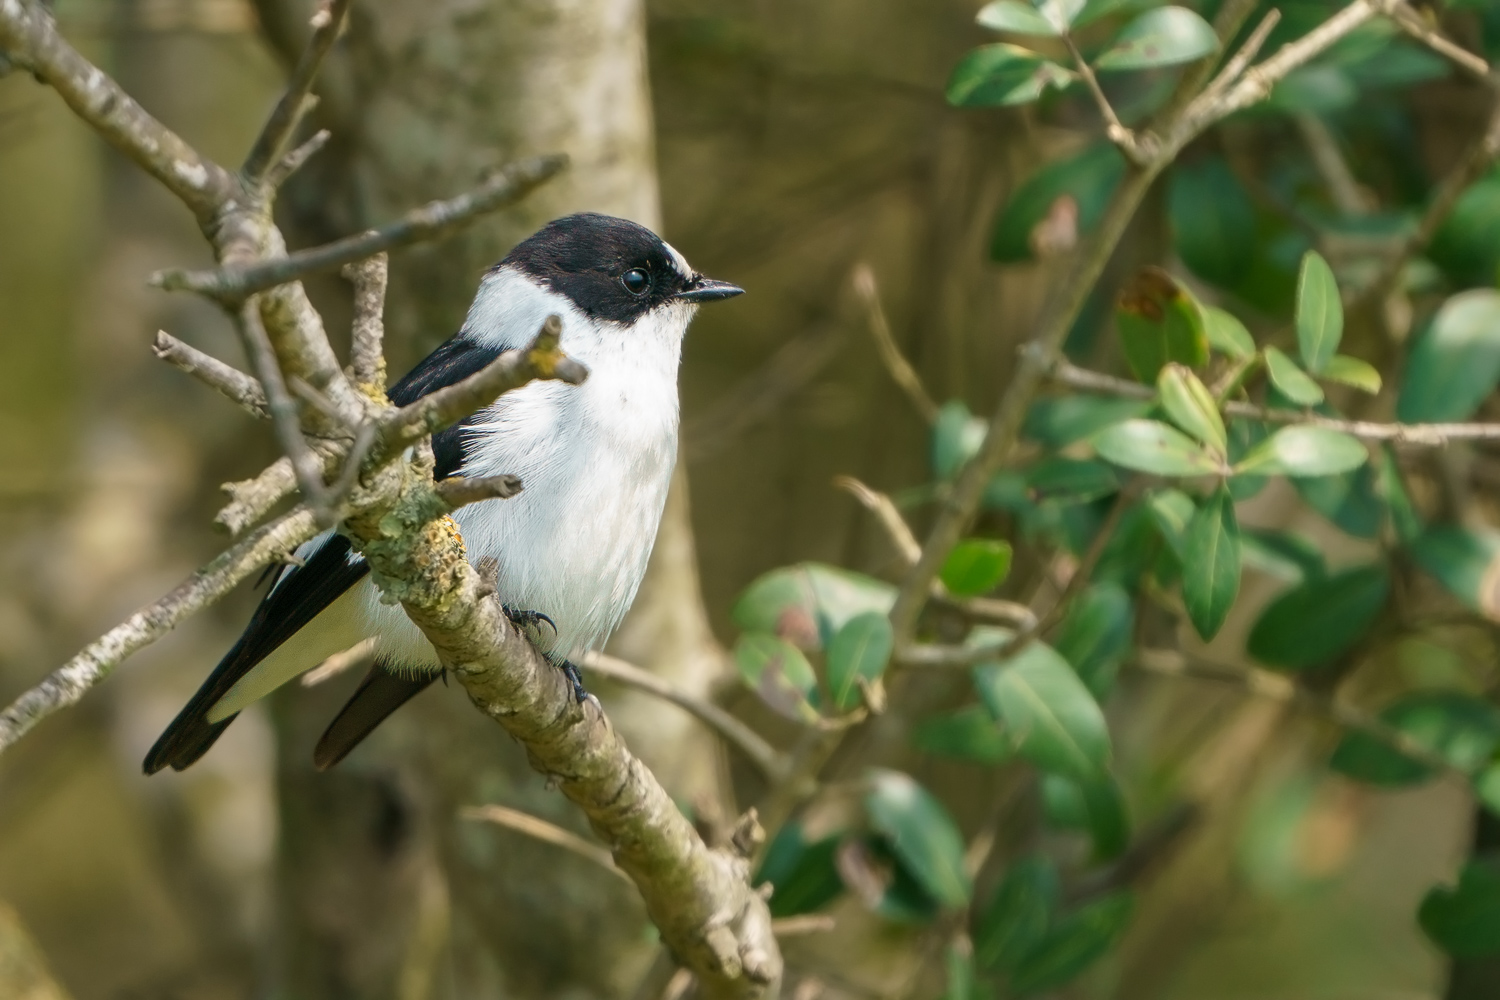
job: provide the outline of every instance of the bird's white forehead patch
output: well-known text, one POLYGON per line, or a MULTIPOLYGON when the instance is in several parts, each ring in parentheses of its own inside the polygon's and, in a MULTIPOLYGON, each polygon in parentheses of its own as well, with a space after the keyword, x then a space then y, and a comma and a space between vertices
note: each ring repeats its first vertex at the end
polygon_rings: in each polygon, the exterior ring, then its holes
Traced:
POLYGON ((663 241, 663 245, 670 254, 679 273, 686 279, 691 278, 694 274, 693 270, 682 254, 678 251, 670 244, 663 241))

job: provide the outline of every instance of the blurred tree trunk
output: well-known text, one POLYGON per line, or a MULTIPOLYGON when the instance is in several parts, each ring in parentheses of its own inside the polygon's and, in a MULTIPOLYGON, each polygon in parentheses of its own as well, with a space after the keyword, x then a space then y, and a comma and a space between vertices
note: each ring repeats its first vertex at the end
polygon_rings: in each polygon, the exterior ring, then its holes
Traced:
MULTIPOLYGON (((311 772, 310 748, 354 678, 332 692, 293 692, 278 705, 282 818, 280 974, 288 997, 620 996, 629 992, 656 950, 635 894, 588 862, 513 832, 458 819, 462 806, 498 800, 580 831, 580 817, 528 767, 522 753, 456 691, 435 687, 393 718, 353 757, 325 776, 311 772)), ((660 228, 652 123, 646 71, 644 17, 639 0, 582 0, 576 3, 379 0, 358 5, 323 108, 337 140, 283 205, 295 232, 313 239, 378 224, 425 200, 453 195, 473 185, 485 170, 519 157, 561 151, 571 155, 571 169, 514 209, 486 220, 454 239, 394 260, 387 316, 390 354, 396 374, 458 329, 482 271, 550 218, 585 209, 617 214, 660 228)), ((692 690, 707 692, 720 661, 699 594, 685 483, 679 476, 645 585, 616 647, 620 653, 692 690)), ((600 688, 612 720, 680 801, 718 807, 720 760, 715 744, 674 708, 600 688)), ((262 21, 283 56, 294 51, 307 16, 301 7, 262 4, 262 21)))

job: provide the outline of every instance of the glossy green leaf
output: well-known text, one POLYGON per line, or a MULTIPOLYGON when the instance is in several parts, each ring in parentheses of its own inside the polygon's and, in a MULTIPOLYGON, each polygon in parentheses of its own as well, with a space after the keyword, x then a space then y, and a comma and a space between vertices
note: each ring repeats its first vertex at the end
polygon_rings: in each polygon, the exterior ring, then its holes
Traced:
MULTIPOLYGON (((1228 459, 1232 468, 1240 463, 1251 452, 1270 436, 1269 426, 1262 421, 1246 419, 1235 419, 1228 424, 1228 459)), ((1257 495, 1269 481, 1269 477, 1255 474, 1236 474, 1228 481, 1231 493, 1237 501, 1249 499, 1257 495)))
POLYGON ((1205 641, 1213 638, 1222 626, 1239 591, 1241 563, 1239 529, 1234 510, 1234 502, 1227 489, 1222 486, 1213 496, 1204 501, 1187 527, 1184 545, 1182 587, 1184 603, 1196 631, 1205 641))
POLYGON ((840 711, 850 711, 861 703, 860 679, 872 684, 882 676, 890 660, 894 642, 892 628, 886 613, 866 612, 851 619, 835 634, 828 648, 826 664, 829 685, 834 707, 840 711))
POLYGON ((1135 376, 1142 382, 1153 383, 1164 365, 1173 361, 1195 369, 1208 360, 1209 346, 1202 310, 1189 291, 1167 272, 1159 268, 1147 267, 1138 272, 1125 286, 1116 305, 1115 318, 1126 360, 1135 376))
POLYGON ((1040 767, 1083 781, 1094 780, 1106 771, 1110 754, 1109 733, 1098 704, 1066 661, 1046 644, 1034 641, 1005 662, 980 666, 974 671, 975 683, 984 702, 1002 722, 1018 753, 1040 767))
POLYGON ((1076 29, 1113 14, 1133 11, 1151 6, 1153 0, 1086 0, 1082 8, 1073 20, 1073 27, 1076 29))
POLYGON ((1182 430, 1222 456, 1227 448, 1227 437, 1224 423, 1213 396, 1199 378, 1189 368, 1173 363, 1163 367, 1157 379, 1157 385, 1160 402, 1168 417, 1182 430))
POLYGON ((1012 863, 994 894, 975 923, 974 932, 975 959, 980 968, 993 972, 1008 972, 1044 938, 1059 898, 1059 879, 1055 865, 1045 857, 1034 855, 1021 858, 1012 863))
POLYGON ((1365 565, 1306 582, 1283 593, 1265 609, 1251 631, 1246 646, 1250 655, 1269 665, 1295 671, 1324 664, 1348 650, 1365 636, 1384 607, 1389 591, 1389 575, 1382 565, 1365 565))
POLYGON ((1246 472, 1264 475, 1283 475, 1301 477, 1327 476, 1348 472, 1363 465, 1370 455, 1363 443, 1349 434, 1323 427, 1304 425, 1284 426, 1245 456, 1235 468, 1235 473, 1246 472))
POLYGON ((951 400, 941 407, 933 429, 932 446, 932 463, 934 475, 940 480, 951 480, 977 452, 985 438, 987 426, 985 421, 973 415, 962 401, 951 400))
POLYGON ((761 632, 747 632, 741 636, 734 650, 736 665, 743 680, 774 711, 797 721, 812 722, 817 720, 818 714, 810 702, 817 685, 815 673, 803 653, 794 645, 774 635, 761 632))
POLYGON ((1490 285, 1500 267, 1500 243, 1493 235, 1500 230, 1500 173, 1493 172, 1465 190, 1436 234, 1426 255, 1444 271, 1458 287, 1490 285))
POLYGON ((987 593, 1002 582, 1008 574, 1012 559, 1012 549, 1009 543, 995 539, 971 538, 960 541, 953 549, 944 563, 940 573, 941 580, 951 593, 960 596, 972 596, 987 593))
POLYGON ((801 824, 794 820, 788 822, 767 847, 766 854, 753 881, 756 886, 768 883, 775 887, 769 905, 772 916, 780 918, 813 912, 831 902, 842 894, 845 888, 837 869, 835 859, 840 840, 839 834, 808 842, 801 824))
POLYGON ((1151 490, 1147 498, 1146 504, 1159 529, 1161 537, 1179 559, 1185 555, 1185 542, 1187 529, 1196 512, 1196 505, 1191 498, 1181 490, 1170 488, 1151 490))
POLYGON ((1010 978, 1010 986, 1016 996, 1025 997, 1053 989, 1068 982, 1109 951, 1127 926, 1134 906, 1133 894, 1127 889, 1120 890, 1089 903, 1056 922, 1037 945, 1016 965, 1010 978))
MULTIPOLYGON (((1189 162, 1180 162, 1172 167, 1167 188, 1169 217, 1175 247, 1184 264, 1197 276, 1221 286, 1234 287, 1252 265, 1256 240, 1256 218, 1254 205, 1243 186, 1222 156, 1209 156, 1189 162)), ((1210 329, 1210 343, 1215 333, 1210 329)), ((1247 353, 1254 353, 1253 344, 1247 353)))
POLYGON ((979 11, 975 22, 988 29, 1025 35, 1057 37, 1060 33, 1058 27, 1033 6, 1020 0, 994 0, 979 11))
POLYGON ((1161 476, 1198 476, 1217 473, 1223 470, 1222 463, 1206 450, 1176 429, 1160 421, 1133 419, 1114 425, 1095 435, 1091 442, 1099 456, 1122 467, 1161 476))
POLYGON ((1312 249, 1303 256, 1298 282, 1295 318, 1299 352, 1308 370, 1321 375, 1335 354, 1342 337, 1344 317, 1339 291, 1333 272, 1323 257, 1312 249))
POLYGON ((938 917, 943 907, 906 863, 890 839, 880 834, 857 838, 847 838, 839 845, 836 860, 842 881, 867 908, 890 921, 906 924, 926 924, 938 917))
POLYGON ((1129 594, 1115 582, 1100 582, 1085 587, 1072 601, 1064 618, 1052 636, 1052 646, 1070 664, 1096 700, 1102 702, 1112 689, 1118 668, 1130 650, 1134 623, 1134 608, 1129 594))
POLYGON ((991 712, 982 705, 971 705, 954 712, 924 720, 916 725, 913 732, 913 745, 920 751, 938 756, 958 758, 988 765, 1003 763, 1014 755, 1011 741, 1001 729, 991 712))
POLYGON ((1373 366, 1362 360, 1344 355, 1334 355, 1329 360, 1320 374, 1325 379, 1352 387, 1370 394, 1378 394, 1383 383, 1380 374, 1373 366))
POLYGON ((1278 83, 1264 104, 1265 108, 1289 112, 1327 114, 1347 109, 1357 101, 1359 94, 1358 88, 1349 73, 1339 67, 1316 64, 1295 69, 1278 83))
MULTIPOLYGON (((1500 710, 1479 698, 1453 690, 1422 691, 1403 698, 1381 712, 1381 721, 1417 745, 1438 756, 1460 771, 1476 774, 1500 747, 1500 710)), ((1330 766, 1348 776, 1381 786, 1400 786, 1422 782, 1436 773, 1430 764, 1407 755, 1376 735, 1356 730, 1345 735, 1330 760, 1330 766)))
POLYGON ((1436 886, 1426 894, 1419 909, 1418 922, 1429 938, 1454 958, 1476 958, 1500 954, 1500 859, 1491 856, 1474 858, 1463 866, 1456 886, 1436 886))
POLYGON ((1153 408, 1149 401, 1076 394, 1040 400, 1031 407, 1023 424, 1023 434, 1048 449, 1057 450, 1084 439, 1104 428, 1131 418, 1143 416, 1153 408))
POLYGON ((1130 22, 1113 41, 1108 49, 1094 61, 1094 68, 1104 70, 1133 70, 1173 65, 1196 60, 1214 54, 1220 45, 1212 27, 1198 14, 1184 7, 1168 6, 1147 11, 1130 22))
POLYGON ((1216 307, 1206 307, 1203 311, 1206 336, 1211 347, 1236 360, 1242 360, 1253 356, 1257 349, 1253 339, 1244 324, 1236 317, 1224 310, 1216 307))
POLYGON ((886 838, 901 861, 934 899, 949 908, 967 905, 972 888, 963 863, 964 841, 952 819, 940 802, 910 776, 896 771, 877 769, 870 773, 865 805, 872 827, 886 838))
POLYGON ((1089 834, 1094 847, 1093 856, 1095 860, 1107 860, 1118 856, 1129 843, 1130 825, 1124 800, 1116 781, 1108 775, 1097 781, 1081 784, 1063 776, 1049 773, 1042 776, 1041 788, 1044 811, 1050 824, 1057 828, 1078 830, 1089 834))
POLYGON ((1475 529, 1454 525, 1432 527, 1410 545, 1410 551, 1416 563, 1468 606, 1492 620, 1500 620, 1500 533, 1486 529, 1475 529))
POLYGON ((1401 544, 1410 544, 1417 540, 1427 529, 1407 489, 1392 443, 1387 442, 1377 447, 1371 467, 1374 475, 1374 489, 1384 506, 1396 538, 1401 544))
POLYGON ((1284 353, 1274 347, 1268 346, 1263 351, 1268 375, 1275 388, 1291 402, 1304 406, 1315 406, 1324 400, 1323 390, 1284 353))
POLYGON ((740 596, 731 612, 734 622, 746 632, 768 632, 786 639, 807 650, 817 650, 853 617, 868 612, 888 613, 895 600, 896 588, 889 583, 841 568, 818 563, 808 562, 769 571, 756 579, 740 596))
POLYGON ((1478 289, 1452 296, 1441 308, 1411 350, 1397 405, 1397 419, 1406 423, 1468 420, 1500 380, 1500 290, 1478 289))
POLYGON ((1095 228, 1125 169, 1125 160, 1113 143, 1101 141, 1072 156, 1047 164, 1017 188, 997 217, 989 251, 992 259, 1001 263, 1033 260, 1033 236, 1038 226, 1051 216, 1060 199, 1069 199, 1077 212, 1079 237, 1088 234, 1095 228))
POLYGON ((1008 106, 1028 103, 1037 99, 1048 89, 1066 87, 1075 75, 1063 66, 1027 49, 1007 43, 995 43, 972 50, 962 58, 950 77, 945 93, 949 104, 960 107, 1008 106))

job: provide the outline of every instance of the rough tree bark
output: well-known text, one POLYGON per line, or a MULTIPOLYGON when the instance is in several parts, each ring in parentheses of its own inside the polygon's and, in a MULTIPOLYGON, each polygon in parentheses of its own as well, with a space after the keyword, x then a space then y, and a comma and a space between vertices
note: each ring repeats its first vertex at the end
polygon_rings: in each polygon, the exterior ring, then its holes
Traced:
MULTIPOLYGON (((579 819, 456 692, 434 692, 418 700, 336 773, 313 775, 306 750, 342 690, 310 700, 300 691, 280 704, 282 968, 291 995, 407 996, 551 996, 568 987, 594 997, 628 993, 656 948, 634 895, 586 862, 515 833, 457 819, 460 807, 499 800, 576 828, 579 819)), ((642 8, 638 0, 592 0, 564 6, 536 2, 423 4, 386 0, 357 5, 325 106, 335 145, 286 201, 292 227, 319 236, 354 231, 389 219, 413 203, 465 188, 487 169, 522 155, 558 151, 570 154, 571 169, 523 203, 445 243, 396 258, 386 319, 396 367, 416 359, 458 328, 481 271, 550 218, 580 210, 604 211, 660 228, 642 8)), ((684 477, 679 474, 645 585, 616 644, 622 654, 697 694, 706 693, 721 664, 699 591, 684 477)), ((625 738, 680 802, 722 812, 718 743, 681 711, 649 698, 597 686, 625 738)), ((261 4, 269 36, 288 52, 300 45, 305 20, 296 4, 261 4)))

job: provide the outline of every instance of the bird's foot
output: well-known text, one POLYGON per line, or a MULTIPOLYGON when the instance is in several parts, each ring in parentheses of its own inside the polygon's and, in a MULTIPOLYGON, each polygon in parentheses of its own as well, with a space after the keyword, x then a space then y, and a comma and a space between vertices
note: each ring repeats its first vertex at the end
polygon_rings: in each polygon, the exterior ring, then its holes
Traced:
POLYGON ((560 667, 566 677, 571 683, 576 701, 581 704, 587 700, 589 696, 583 685, 581 673, 578 667, 569 660, 563 660, 560 667))
POLYGON ((504 610, 507 617, 513 624, 523 628, 532 627, 544 622, 553 632, 555 637, 557 630, 556 625, 548 615, 538 611, 517 609, 506 606, 504 610))

